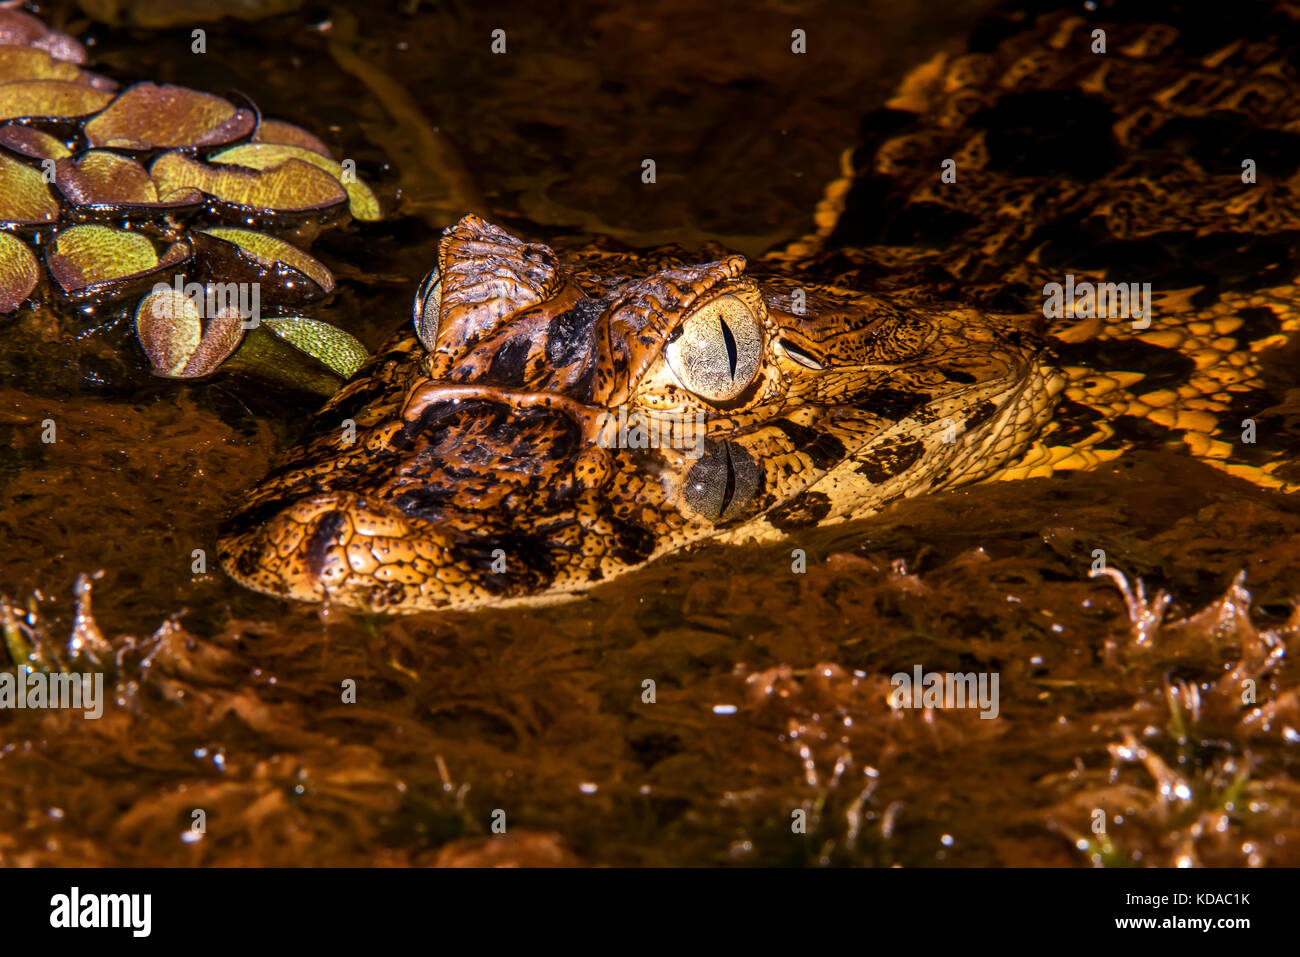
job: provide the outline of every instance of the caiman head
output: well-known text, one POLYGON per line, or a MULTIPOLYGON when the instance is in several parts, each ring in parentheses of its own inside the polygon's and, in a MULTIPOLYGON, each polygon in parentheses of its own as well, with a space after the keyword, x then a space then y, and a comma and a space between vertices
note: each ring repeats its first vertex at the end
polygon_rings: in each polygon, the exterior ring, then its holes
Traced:
POLYGON ((386 613, 547 600, 588 588, 698 540, 777 539, 803 527, 867 515, 894 499, 986 476, 1019 452, 1051 409, 1051 386, 1028 336, 1002 334, 976 309, 894 304, 885 296, 752 273, 739 254, 700 264, 658 254, 560 256, 470 215, 444 233, 435 266, 416 295, 414 325, 395 337, 315 417, 303 442, 249 493, 224 530, 218 549, 223 567, 243 585, 274 595, 386 613))

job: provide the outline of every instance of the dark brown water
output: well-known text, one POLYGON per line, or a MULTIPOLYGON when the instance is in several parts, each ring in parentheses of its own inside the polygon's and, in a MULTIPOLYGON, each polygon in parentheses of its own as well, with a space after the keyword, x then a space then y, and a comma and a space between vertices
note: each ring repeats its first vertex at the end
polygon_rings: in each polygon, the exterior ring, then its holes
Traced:
MULTIPOLYGON (((37 592, 40 626, 59 643, 73 630, 73 581, 95 571, 93 618, 121 660, 108 677, 117 699, 96 722, 62 711, 0 711, 0 864, 400 864, 496 862, 614 864, 869 864, 1300 864, 1300 674, 1279 649, 1300 583, 1297 504, 1180 457, 1142 454, 1099 472, 970 489, 907 502, 881 517, 768 548, 694 550, 550 609, 379 619, 284 604, 240 590, 215 570, 193 572, 194 549, 211 555, 220 516, 291 438, 313 403, 226 376, 188 386, 151 379, 126 322, 40 309, 4 321, 0 343, 0 591, 20 605, 37 592), (890 675, 925 670, 999 673, 999 714, 890 709, 890 675), (1210 612, 1137 641, 1118 588, 1087 578, 1097 548, 1111 565, 1175 597, 1167 620, 1210 612), (1243 569, 1254 602, 1220 600, 1243 569), (791 549, 806 550, 806 572, 792 572, 791 549), (207 815, 204 835, 190 833, 195 809, 207 815), (1242 704, 1243 680, 1255 682, 1256 704, 1242 704), (41 442, 44 421, 56 422, 58 441, 41 442), (508 838, 490 837, 502 811, 508 838)), ((880 103, 906 69, 965 36, 976 10, 774 3, 720 9, 676 0, 611 12, 594 3, 486 14, 470 3, 386 9, 369 19, 309 4, 264 21, 196 22, 186 6, 129 5, 143 26, 93 24, 74 8, 52 8, 47 18, 94 40, 92 60, 117 76, 248 93, 267 114, 312 128, 401 209, 389 223, 325 237, 313 249, 343 281, 337 300, 318 314, 377 346, 405 316, 439 228, 472 207, 537 239, 604 233, 634 244, 717 240, 750 254, 807 231, 810 213, 864 112, 880 103), (793 28, 808 30, 809 55, 788 54, 793 28), (190 53, 194 26, 207 29, 207 54, 190 53), (657 160, 658 183, 639 182, 644 157, 657 160), (507 54, 489 52, 495 28, 506 29, 507 54)))

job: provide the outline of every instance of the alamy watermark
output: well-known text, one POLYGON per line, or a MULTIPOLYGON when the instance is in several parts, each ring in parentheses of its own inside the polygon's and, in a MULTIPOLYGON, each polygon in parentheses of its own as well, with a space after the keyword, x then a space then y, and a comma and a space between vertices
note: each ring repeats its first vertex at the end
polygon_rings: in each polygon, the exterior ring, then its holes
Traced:
POLYGON ((1043 286, 1043 316, 1049 319, 1074 318, 1100 318, 1132 320, 1134 329, 1147 329, 1151 321, 1151 283, 1076 282, 1073 274, 1067 274, 1065 283, 1049 282, 1043 286))
POLYGON ((0 672, 0 709, 63 709, 82 710, 85 719, 98 719, 103 715, 104 701, 104 676, 103 672, 87 673, 58 673, 48 674, 21 666, 14 672, 0 672))
POLYGON ((687 458, 699 458, 703 454, 706 428, 704 413, 655 413, 639 411, 629 413, 626 405, 619 405, 616 412, 603 412, 599 418, 596 442, 601 448, 640 449, 674 448, 684 450, 687 458))
POLYGON ((178 274, 171 285, 161 281, 153 287, 152 293, 157 295, 152 304, 153 316, 159 319, 181 318, 174 315, 173 298, 169 293, 188 298, 201 318, 214 318, 224 314, 233 314, 241 317, 243 329, 257 328, 260 321, 260 283, 214 282, 185 282, 184 274, 178 274))
POLYGON ((999 672, 964 673, 942 672, 924 672, 920 664, 914 666, 912 675, 901 671, 890 678, 892 689, 889 699, 890 707, 894 709, 912 708, 919 709, 950 709, 979 708, 981 719, 997 718, 1000 712, 999 695, 999 672))
POLYGON ((134 938, 150 937, 152 895, 147 893, 100 894, 82 893, 78 886, 72 886, 68 894, 56 894, 51 899, 50 926, 54 928, 117 928, 130 929, 134 938))

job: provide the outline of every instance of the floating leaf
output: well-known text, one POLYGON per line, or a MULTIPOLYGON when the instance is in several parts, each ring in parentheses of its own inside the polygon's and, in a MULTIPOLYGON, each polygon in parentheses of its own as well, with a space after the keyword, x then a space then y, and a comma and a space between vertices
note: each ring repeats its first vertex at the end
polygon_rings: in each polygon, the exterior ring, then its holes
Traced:
POLYGON ((19 10, 9 9, 0 9, 0 44, 36 47, 45 51, 58 59, 81 65, 86 62, 86 51, 80 43, 68 35, 51 30, 37 18, 19 10))
POLYGON ((342 186, 329 174, 306 162, 292 159, 275 168, 263 171, 225 167, 214 169, 182 153, 172 152, 159 156, 149 170, 161 196, 186 187, 195 188, 226 203, 244 207, 281 212, 320 212, 342 204, 348 198, 342 186))
POLYGON ((0 313, 11 313, 31 294, 39 278, 38 264, 35 256, 23 241, 8 233, 0 232, 0 313))
POLYGON ((54 238, 46 252, 46 262, 52 276, 67 296, 77 300, 93 298, 116 298, 138 290, 152 281, 157 274, 176 269, 188 259, 190 251, 186 243, 173 243, 160 259, 150 239, 140 233, 95 225, 79 225, 62 230, 54 238))
POLYGON ((135 161, 115 153, 91 150, 75 160, 67 159, 56 165, 56 184, 65 197, 74 203, 87 204, 157 203, 158 197, 157 190, 146 169, 135 161))
POLYGON ((207 272, 231 279, 241 279, 245 273, 257 281, 270 280, 276 288, 286 294, 283 298, 290 300, 317 298, 333 291, 335 286, 334 278, 326 266, 305 252, 287 242, 261 232, 233 227, 212 227, 196 233, 196 247, 202 255, 207 272), (217 249, 203 243, 203 236, 221 241, 217 249), (243 262, 232 262, 237 258, 243 262))
POLYGON ((59 233, 51 245, 47 256, 52 271, 64 289, 68 290, 151 270, 158 265, 157 253, 148 238, 138 233, 90 225, 72 227, 59 233))
POLYGON ((58 159, 70 156, 71 152, 63 141, 34 127, 15 124, 0 125, 0 145, 18 154, 34 159, 58 159))
POLYGON ((61 193, 71 202, 81 205, 112 207, 115 212, 124 207, 163 207, 170 209, 184 205, 197 205, 203 202, 203 196, 194 189, 172 191, 165 202, 160 199, 157 188, 146 169, 133 159, 108 151, 88 151, 75 160, 62 159, 55 166, 55 181, 61 193))
POLYGON ((153 373, 161 377, 176 378, 194 378, 212 373, 234 352, 243 338, 244 325, 237 313, 225 309, 205 321, 198 303, 188 295, 172 286, 160 285, 139 303, 135 316, 137 336, 150 361, 153 373))
POLYGON ((329 157, 330 151, 323 142, 305 129, 286 122, 272 119, 263 119, 253 136, 251 141, 296 146, 329 157))
POLYGON ((275 334, 259 326, 248 330, 240 347, 224 366, 224 370, 262 380, 280 388, 300 390, 324 397, 332 396, 343 385, 343 378, 322 363, 294 347, 275 334))
POLYGON ((41 172, 12 157, 0 153, 0 225, 15 225, 26 226, 47 224, 56 220, 59 214, 59 206, 50 193, 41 172))
POLYGON ((252 111, 237 108, 224 98, 174 85, 157 85, 147 82, 134 85, 117 97, 109 107, 85 124, 84 133, 91 147, 107 146, 126 149, 143 150, 159 147, 175 148, 219 145, 247 137, 256 126, 256 116, 252 111))
POLYGON ((88 73, 65 60, 57 60, 42 49, 31 47, 0 47, 0 83, 11 83, 20 79, 60 79, 89 86, 96 86, 95 80, 108 86, 108 79, 88 73))
POLYGON ((100 110, 114 98, 110 91, 97 89, 80 83, 63 80, 25 80, 0 84, 0 120, 29 118, 70 119, 89 115, 100 110))
POLYGON ((276 143, 263 142, 238 145, 210 157, 212 163, 237 165, 257 170, 272 170, 293 159, 311 164, 328 173, 347 191, 351 215, 357 220, 376 221, 383 217, 381 208, 373 192, 353 175, 346 175, 342 166, 329 157, 299 146, 276 143))
POLYGON ((54 57, 44 50, 28 46, 0 45, 0 84, 26 80, 61 80, 89 86, 102 90, 111 91, 116 90, 117 84, 109 78, 80 69, 74 64, 54 57))
POLYGON ((344 331, 330 324, 299 316, 261 319, 261 325, 299 350, 316 359, 344 378, 350 378, 369 357, 369 353, 357 339, 344 331))

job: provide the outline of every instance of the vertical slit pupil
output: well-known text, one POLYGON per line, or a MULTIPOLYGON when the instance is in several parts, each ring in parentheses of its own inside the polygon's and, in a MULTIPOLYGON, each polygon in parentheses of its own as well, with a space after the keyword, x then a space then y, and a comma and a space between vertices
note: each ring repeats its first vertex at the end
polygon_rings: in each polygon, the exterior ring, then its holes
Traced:
POLYGON ((735 469, 732 459, 730 443, 724 444, 725 454, 726 477, 719 512, 719 519, 724 515, 735 494, 736 476, 735 469))
POLYGON ((731 377, 734 379, 738 358, 738 352, 734 336, 726 322, 720 320, 720 324, 726 350, 728 355, 731 377))

